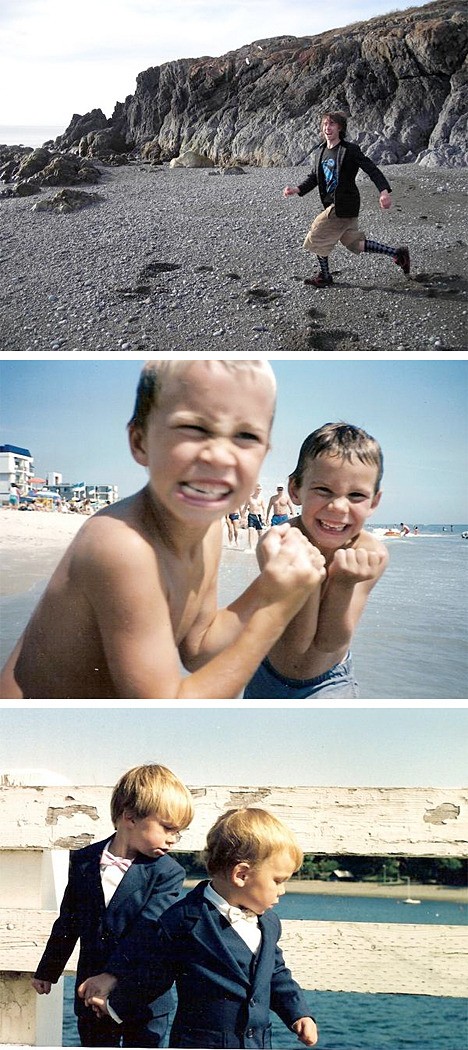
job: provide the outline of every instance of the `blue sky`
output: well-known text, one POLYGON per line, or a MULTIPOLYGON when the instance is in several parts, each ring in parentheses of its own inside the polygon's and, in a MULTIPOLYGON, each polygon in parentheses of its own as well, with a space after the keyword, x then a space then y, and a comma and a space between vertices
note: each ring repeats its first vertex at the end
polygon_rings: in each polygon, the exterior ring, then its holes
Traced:
MULTIPOLYGON (((216 56, 263 38, 281 35, 310 35, 410 6, 406 0, 331 0, 326 4, 311 0, 164 0, 83 0, 78 5, 59 0, 3 0, 0 9, 0 94, 4 102, 2 120, 6 124, 25 124, 58 125, 64 131, 74 113, 83 114, 98 106, 110 117, 115 103, 134 93, 137 74, 149 67, 185 57, 216 56)), ((422 6, 425 0, 413 0, 413 6, 422 6)))
POLYGON ((17 708, 1 710, 0 774, 20 769, 47 769, 66 778, 73 784, 113 784, 126 769, 138 763, 156 761, 167 765, 191 786, 218 784, 361 787, 461 787, 466 781, 466 736, 468 725, 468 710, 456 709, 388 709, 278 710, 197 708, 172 710, 142 707, 137 709, 17 708))
MULTIPOLYGON (((260 479, 266 495, 270 495, 294 468, 298 449, 306 435, 323 423, 341 419, 363 427, 381 442, 385 461, 383 496, 374 523, 389 524, 403 520, 421 523, 468 523, 468 493, 466 482, 468 459, 468 362, 464 360, 430 359, 355 360, 275 359, 270 359, 278 380, 278 407, 273 433, 273 449, 264 464, 260 479)), ((116 483, 122 498, 145 485, 146 473, 132 461, 127 445, 125 425, 132 411, 136 386, 142 363, 140 359, 100 359, 98 354, 92 359, 1 360, 2 411, 0 442, 28 447, 34 456, 36 473, 42 477, 51 470, 62 472, 65 482, 116 483)))

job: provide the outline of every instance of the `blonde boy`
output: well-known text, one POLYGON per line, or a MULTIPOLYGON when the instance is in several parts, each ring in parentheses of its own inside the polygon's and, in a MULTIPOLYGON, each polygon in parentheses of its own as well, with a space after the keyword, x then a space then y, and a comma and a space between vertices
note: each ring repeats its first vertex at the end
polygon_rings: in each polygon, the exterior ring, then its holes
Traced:
POLYGON ((2 698, 109 698, 235 698, 268 650, 303 603, 323 567, 305 538, 285 525, 265 542, 262 573, 241 597, 224 610, 217 609, 217 578, 222 545, 222 519, 247 500, 268 450, 275 403, 275 381, 270 365, 261 361, 150 361, 143 370, 128 431, 133 458, 149 472, 149 482, 143 490, 96 514, 82 527, 56 570, 39 605, 4 670, 1 685, 2 698), (191 673, 185 678, 179 662, 191 673))
MULTIPOLYGON (((88 977, 105 968, 119 974, 122 963, 127 966, 127 948, 130 935, 138 936, 139 925, 147 920, 155 920, 180 896, 185 870, 167 854, 194 816, 191 793, 170 770, 159 764, 137 766, 124 774, 115 786, 111 801, 111 815, 116 834, 71 853, 69 879, 60 910, 32 983, 38 994, 48 994, 61 975, 78 939, 80 946, 75 989, 88 977)), ((151 1004, 145 1022, 131 1021, 121 1027, 110 1019, 100 1020, 88 1010, 75 990, 75 1009, 82 1046, 118 1046, 122 1037, 126 1046, 161 1046, 167 1030, 169 1015, 173 1007, 172 996, 166 993, 151 1004)))
POLYGON ((289 492, 292 502, 301 508, 301 514, 290 522, 303 533, 325 558, 326 582, 319 583, 299 612, 291 621, 246 688, 244 696, 250 699, 269 698, 300 699, 319 696, 328 696, 343 699, 358 697, 350 648, 352 638, 371 591, 382 575, 388 562, 388 550, 364 528, 365 522, 378 506, 381 498, 380 486, 383 470, 383 456, 377 441, 362 430, 352 425, 340 422, 327 424, 307 436, 301 448, 297 465, 289 480, 289 492))
POLYGON ((152 996, 175 983, 178 997, 177 1012, 171 1029, 170 1046, 198 1048, 221 1047, 271 1047, 270 1007, 306 1046, 314 1046, 318 1038, 317 1028, 301 990, 286 967, 278 943, 282 925, 272 909, 285 890, 285 883, 302 864, 303 854, 290 830, 271 814, 257 807, 229 811, 220 817, 208 834, 205 862, 211 879, 201 883, 167 911, 157 924, 148 924, 147 935, 140 942, 139 957, 121 980, 105 973, 84 983, 78 992, 93 1008, 121 1019, 144 1015, 145 1005, 152 996))

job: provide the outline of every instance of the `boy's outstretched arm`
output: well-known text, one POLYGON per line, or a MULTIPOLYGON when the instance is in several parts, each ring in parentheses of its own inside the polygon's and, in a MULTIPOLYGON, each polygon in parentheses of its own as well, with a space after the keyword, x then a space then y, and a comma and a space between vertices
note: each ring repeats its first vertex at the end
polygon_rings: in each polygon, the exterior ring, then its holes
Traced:
POLYGON ((332 652, 349 645, 361 616, 370 593, 384 572, 388 562, 388 551, 381 543, 372 549, 361 548, 340 549, 336 551, 332 561, 328 568, 328 580, 320 607, 314 645, 319 651, 332 652))
POLYGON ((102 640, 103 658, 113 684, 116 697, 150 699, 235 699, 272 645, 307 598, 316 581, 313 548, 299 531, 285 526, 270 536, 264 570, 243 596, 228 609, 218 613, 213 598, 216 586, 217 560, 208 580, 200 580, 205 596, 200 612, 184 625, 185 614, 181 616, 180 637, 174 637, 170 604, 177 596, 169 596, 167 584, 155 560, 154 550, 136 536, 121 549, 118 533, 103 533, 75 566, 96 621, 96 631, 102 640), (178 653, 192 674, 183 678, 178 653))
POLYGON ((209 620, 201 616, 189 635, 185 654, 187 666, 197 667, 211 658, 206 670, 211 666, 215 655, 219 653, 226 666, 230 650, 242 646, 248 664, 255 663, 260 646, 266 646, 262 659, 300 608, 320 592, 320 585, 325 575, 324 558, 299 531, 285 523, 264 535, 258 545, 257 554, 261 571, 259 575, 241 596, 209 620), (266 641, 268 637, 272 639, 271 644, 266 641))

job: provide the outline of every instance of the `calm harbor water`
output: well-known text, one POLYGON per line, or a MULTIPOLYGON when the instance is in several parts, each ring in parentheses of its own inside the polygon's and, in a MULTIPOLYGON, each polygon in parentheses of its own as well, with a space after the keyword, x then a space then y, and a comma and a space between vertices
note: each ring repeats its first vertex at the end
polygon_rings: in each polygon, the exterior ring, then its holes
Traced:
MULTIPOLYGON (((465 1000, 409 995, 307 992, 306 996, 312 1014, 316 1017, 320 1027, 318 1050, 425 1050, 467 1050, 467 1009, 465 1000)), ((424 901, 418 906, 406 906, 395 899, 315 895, 290 893, 285 895, 276 909, 280 918, 369 922, 428 923, 459 925, 466 923, 467 906, 441 901, 424 901)), ((73 978, 67 978, 65 984, 63 1046, 79 1046, 73 1012, 73 978)), ((290 1050, 301 1045, 276 1016, 272 1014, 273 1028, 273 1047, 277 1050, 290 1050)))

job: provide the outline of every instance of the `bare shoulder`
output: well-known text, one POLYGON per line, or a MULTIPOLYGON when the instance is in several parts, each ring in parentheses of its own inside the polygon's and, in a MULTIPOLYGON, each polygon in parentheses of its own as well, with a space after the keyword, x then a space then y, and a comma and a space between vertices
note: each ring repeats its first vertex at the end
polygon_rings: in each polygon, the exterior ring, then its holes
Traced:
POLYGON ((92 517, 79 532, 71 548, 72 557, 83 567, 88 563, 94 565, 98 562, 104 565, 117 560, 123 564, 127 558, 151 558, 154 562, 154 550, 157 543, 156 534, 151 532, 142 512, 142 502, 139 493, 98 512, 92 517))

